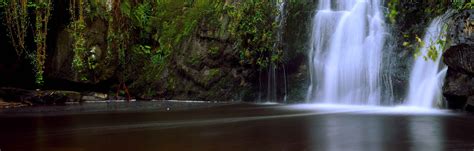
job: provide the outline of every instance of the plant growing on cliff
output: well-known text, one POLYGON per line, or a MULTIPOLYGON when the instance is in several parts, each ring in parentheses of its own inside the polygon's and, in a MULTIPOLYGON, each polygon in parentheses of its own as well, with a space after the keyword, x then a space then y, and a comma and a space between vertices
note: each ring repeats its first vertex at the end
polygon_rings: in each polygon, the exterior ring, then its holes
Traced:
POLYGON ((274 45, 276 41, 276 37, 274 34, 278 26, 274 18, 278 13, 273 3, 265 1, 245 1, 235 7, 231 7, 230 15, 233 23, 230 26, 230 28, 232 35, 236 41, 236 46, 240 53, 241 64, 245 64, 256 65, 261 68, 265 68, 269 66, 269 64, 276 62, 281 57, 273 55, 277 55, 280 53, 274 53, 274 45))
POLYGON ((469 0, 471 1, 467 0, 468 1, 464 0, 452 0, 451 3, 453 9, 454 7, 454 9, 459 11, 462 10, 470 9, 474 9, 474 0, 469 0))
POLYGON ((0 0, 0 8, 4 8, 4 7, 8 5, 6 4, 8 4, 6 0, 0 0))
POLYGON ((46 43, 48 31, 48 25, 49 19, 51 15, 52 4, 51 0, 36 0, 36 2, 31 6, 34 7, 36 17, 35 22, 35 28, 34 32, 36 47, 36 56, 35 54, 36 59, 35 63, 36 69, 36 83, 40 85, 42 85, 44 81, 43 80, 44 66, 46 58, 46 53, 47 43, 46 43))
POLYGON ((399 13, 397 9, 399 2, 399 0, 390 0, 388 3, 389 14, 388 12, 387 15, 387 16, 389 20, 392 24, 395 24, 396 22, 396 18, 398 14, 399 13))
POLYGON ((74 39, 73 46, 74 55, 72 65, 75 70, 79 73, 79 76, 81 80, 87 80, 86 72, 86 68, 89 66, 88 63, 88 57, 86 51, 86 45, 85 47, 86 40, 84 35, 86 26, 84 12, 86 5, 84 0, 71 0, 69 6, 70 4, 69 12, 70 10, 71 18, 71 22, 69 26, 69 28, 71 32, 72 38, 74 39))
POLYGON ((5 13, 4 11, 5 21, 9 37, 18 57, 22 56, 26 52, 26 58, 31 60, 31 64, 34 66, 34 70, 36 79, 35 81, 37 85, 42 85, 44 81, 43 80, 44 66, 46 58, 46 53, 47 45, 46 43, 48 31, 48 24, 51 14, 52 4, 51 0, 13 0, 9 1, 0 1, 1 5, 5 7, 5 13), (29 24, 30 18, 29 19, 30 14, 28 14, 29 8, 34 13, 35 17, 35 23, 32 29, 34 38, 34 41, 36 45, 36 51, 27 51, 26 48, 26 37, 28 33, 28 29, 31 29, 29 24))
MULTIPOLYGON (((438 58, 440 52, 444 52, 444 51, 446 47, 447 40, 446 36, 446 32, 440 32, 440 34, 435 37, 436 38, 431 39, 428 45, 420 38, 417 36, 415 37, 418 44, 418 47, 415 48, 415 54, 414 52, 415 58, 421 56, 422 54, 421 50, 422 48, 426 48, 426 53, 423 57, 425 61, 432 60, 432 61, 436 61, 438 58)), ((448 30, 447 29, 447 24, 443 25, 441 30, 444 31, 448 30)))
POLYGON ((5 9, 4 15, 5 19, 4 22, 7 27, 8 34, 10 38, 10 40, 16 52, 18 57, 19 57, 23 54, 26 49, 25 40, 26 35, 27 37, 27 31, 29 27, 28 5, 28 1, 26 0, 10 0, 8 1, 3 1, 2 0, 1 5, 5 7, 4 9, 5 9))

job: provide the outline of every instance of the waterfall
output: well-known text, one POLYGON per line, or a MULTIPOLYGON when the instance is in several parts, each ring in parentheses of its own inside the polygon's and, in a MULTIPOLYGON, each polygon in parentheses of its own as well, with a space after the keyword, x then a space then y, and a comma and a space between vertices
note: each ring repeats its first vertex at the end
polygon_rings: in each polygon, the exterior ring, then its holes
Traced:
POLYGON ((316 102, 346 104, 365 104, 376 105, 380 104, 381 91, 383 83, 381 80, 382 48, 384 44, 384 23, 379 0, 320 0, 318 9, 313 19, 312 40, 309 52, 310 80, 311 82, 307 94, 307 100, 316 102))
MULTIPOLYGON (((286 71, 285 67, 282 63, 281 69, 278 68, 277 63, 270 63, 270 64, 267 70, 267 75, 266 82, 267 86, 266 91, 266 102, 278 102, 278 89, 276 88, 283 88, 285 90, 281 90, 284 96, 283 95, 282 101, 286 103, 287 96, 287 92, 286 71), (279 77, 284 79, 282 80, 281 80, 277 77, 281 74, 283 76, 279 77), (282 83, 283 87, 280 86, 282 83), (279 83, 278 81, 283 81, 279 83)), ((278 28, 276 34, 276 41, 273 46, 274 50, 270 56, 271 57, 276 50, 280 49, 280 44, 283 40, 282 41, 283 36, 282 36, 285 23, 286 16, 285 9, 286 5, 286 1, 284 0, 277 0, 279 1, 274 1, 276 2, 276 6, 278 9, 279 13, 275 18, 275 20, 278 24, 278 28)), ((259 77, 260 78, 260 82, 259 80, 260 86, 259 86, 261 89, 261 73, 259 77)), ((259 98, 261 98, 261 94, 259 92, 259 98)))
POLYGON ((420 49, 421 55, 415 58, 414 65, 410 74, 409 87, 408 94, 406 100, 406 105, 419 107, 430 108, 434 106, 434 103, 441 101, 441 90, 447 70, 447 66, 444 65, 441 61, 441 57, 443 52, 443 48, 436 42, 439 40, 446 41, 446 30, 442 27, 447 24, 444 23, 447 17, 449 17, 452 11, 448 11, 447 13, 441 16, 437 17, 432 21, 427 29, 423 38, 423 42, 424 46, 420 49), (435 48, 438 54, 438 56, 433 60, 429 58, 425 58, 427 55, 430 47, 435 48))

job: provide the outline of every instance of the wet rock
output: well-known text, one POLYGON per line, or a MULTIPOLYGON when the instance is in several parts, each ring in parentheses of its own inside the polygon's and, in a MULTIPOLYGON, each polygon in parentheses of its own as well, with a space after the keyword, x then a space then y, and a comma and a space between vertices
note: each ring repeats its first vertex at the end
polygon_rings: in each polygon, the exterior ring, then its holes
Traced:
POLYGON ((62 91, 48 90, 44 91, 38 90, 29 90, 14 88, 0 88, 0 98, 6 102, 11 102, 24 104, 29 105, 62 105, 66 103, 67 102, 77 102, 81 101, 81 95, 79 92, 69 91, 62 91))
POLYGON ((446 50, 444 54, 443 53, 444 61, 445 62, 447 66, 448 64, 450 70, 456 70, 456 71, 471 75, 474 75, 474 45, 461 44, 459 45, 453 46, 446 50))
POLYGON ((6 102, 1 99, 0 100, 0 109, 4 109, 13 108, 24 107, 32 105, 27 103, 11 102, 6 102))
POLYGON ((474 96, 470 96, 467 100, 467 101, 464 107, 464 110, 470 112, 474 112, 474 96))
POLYGON ((474 45, 474 33, 473 35, 474 29, 474 10, 463 10, 465 11, 459 13, 455 15, 453 21, 449 26, 449 37, 451 41, 451 45, 455 46, 456 45, 466 44, 467 45, 474 45))
POLYGON ((73 48, 74 40, 72 36, 72 31, 66 28, 62 29, 58 33, 57 43, 49 64, 48 72, 44 73, 50 78, 55 79, 61 79, 81 83, 89 83, 96 84, 102 81, 112 78, 114 75, 118 65, 115 58, 114 54, 108 54, 107 49, 107 22, 101 19, 95 18, 87 22, 87 26, 85 30, 85 48, 89 57, 96 63, 96 67, 92 70, 86 71, 85 76, 81 74, 73 68, 72 63, 74 56, 74 52, 73 48), (84 76, 88 79, 83 81, 83 76, 84 76))
POLYGON ((458 96, 466 96, 466 97, 474 94, 474 79, 472 76, 462 73, 458 72, 454 70, 448 69, 448 71, 443 88, 443 94, 447 95, 458 96))
POLYGON ((474 96, 474 77, 471 75, 466 74, 455 70, 450 67, 447 74, 443 88, 443 94, 447 101, 448 108, 453 109, 463 109, 466 103, 468 97, 474 96))
POLYGON ((108 95, 103 93, 91 92, 90 93, 86 93, 81 97, 81 101, 102 101, 108 99, 108 95))
POLYGON ((465 110, 470 112, 474 111, 474 58, 474 36, 472 33, 472 29, 474 29, 474 10, 466 10, 455 15, 453 20, 450 22, 448 32, 451 43, 450 47, 443 54, 444 61, 449 68, 448 71, 443 88, 443 94, 445 97, 447 102, 448 108, 453 109, 465 110))

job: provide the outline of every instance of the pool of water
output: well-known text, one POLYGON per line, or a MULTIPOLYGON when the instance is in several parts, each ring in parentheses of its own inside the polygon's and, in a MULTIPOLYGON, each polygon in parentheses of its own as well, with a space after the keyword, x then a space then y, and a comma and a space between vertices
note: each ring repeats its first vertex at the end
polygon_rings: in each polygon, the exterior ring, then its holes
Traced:
POLYGON ((263 104, 235 104, 207 106, 180 110, 168 110, 164 107, 150 108, 150 105, 136 105, 120 110, 98 110, 102 104, 84 106, 79 111, 80 105, 63 107, 68 108, 67 112, 58 112, 60 107, 50 107, 54 111, 47 112, 49 107, 42 107, 41 110, 31 109, 18 111, 0 112, 0 147, 1 151, 22 150, 54 150, 71 151, 94 150, 100 151, 107 150, 216 150, 234 151, 247 150, 280 150, 303 151, 324 150, 331 151, 344 150, 363 151, 396 150, 425 150, 429 151, 454 150, 474 150, 474 116, 446 111, 421 109, 405 107, 377 107, 303 104, 299 105, 263 104), (94 112, 87 112, 91 107, 94 112))

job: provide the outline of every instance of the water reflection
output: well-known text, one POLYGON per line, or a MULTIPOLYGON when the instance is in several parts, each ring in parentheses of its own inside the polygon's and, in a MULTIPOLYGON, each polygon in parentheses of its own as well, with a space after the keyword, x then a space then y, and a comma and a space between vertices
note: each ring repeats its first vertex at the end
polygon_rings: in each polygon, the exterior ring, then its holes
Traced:
POLYGON ((444 125, 440 118, 427 117, 423 118, 417 117, 412 117, 408 119, 409 125, 409 132, 410 140, 412 148, 409 150, 416 151, 439 151, 444 150, 443 142, 444 138, 443 139, 444 133, 444 125))
POLYGON ((434 151, 440 151, 445 149, 443 143, 444 139, 445 121, 443 116, 439 116, 423 114, 418 115, 411 113, 396 112, 392 111, 387 112, 372 110, 362 110, 352 113, 332 114, 310 118, 310 122, 308 127, 314 127, 308 132, 309 137, 314 144, 311 146, 311 150, 317 150, 338 151, 342 150, 365 151, 396 150, 406 150, 421 151, 425 150, 434 151))
POLYGON ((311 129, 312 140, 321 146, 314 146, 313 150, 325 150, 329 151, 350 150, 373 151, 381 151, 385 146, 381 143, 384 142, 384 133, 391 132, 386 130, 387 126, 386 123, 381 120, 373 120, 361 118, 353 117, 342 117, 338 115, 330 115, 322 117, 321 116, 321 120, 313 120, 312 125, 320 128, 311 129))
POLYGON ((72 114, 57 116, 35 116, 7 117, 0 115, 0 149, 5 150, 47 150, 56 149, 63 150, 72 149, 95 150, 213 150, 239 151, 243 150, 324 151, 337 151, 341 150, 366 151, 392 150, 396 151, 423 150, 435 151, 455 149, 462 150, 471 150, 474 146, 474 136, 465 134, 474 134, 474 116, 449 116, 437 114, 412 113, 382 110, 375 108, 359 107, 337 108, 333 107, 315 108, 308 106, 290 109, 286 106, 240 105, 242 106, 220 107, 191 111, 122 113, 72 114))

